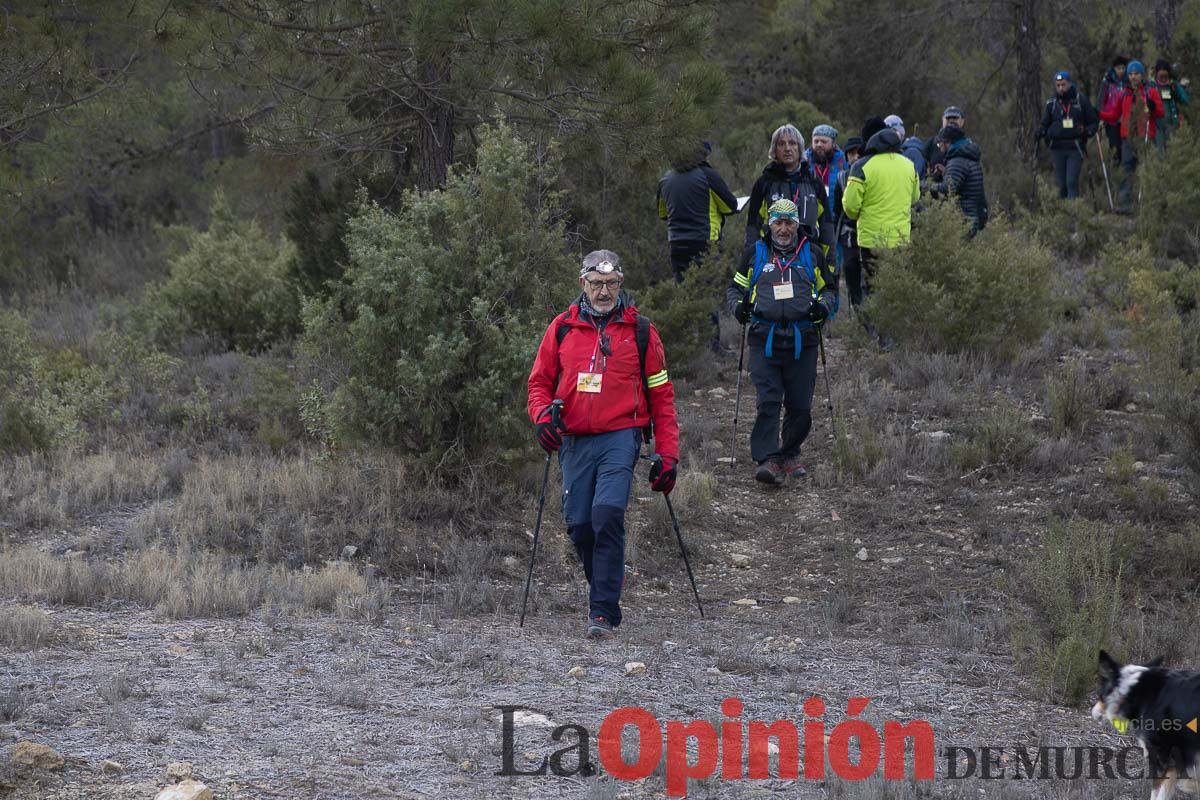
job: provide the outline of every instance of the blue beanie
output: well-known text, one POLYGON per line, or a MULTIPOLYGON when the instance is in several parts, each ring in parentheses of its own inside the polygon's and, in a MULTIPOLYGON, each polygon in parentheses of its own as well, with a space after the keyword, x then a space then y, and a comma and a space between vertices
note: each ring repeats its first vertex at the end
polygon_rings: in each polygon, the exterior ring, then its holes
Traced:
POLYGON ((825 136, 836 141, 838 135, 838 131, 830 125, 826 124, 820 124, 815 127, 812 132, 812 137, 821 136, 825 136))
POLYGON ((1129 62, 1126 69, 1127 74, 1130 73, 1137 72, 1144 75, 1145 73, 1145 68, 1142 62, 1134 60, 1129 62))
POLYGON ((1070 75, 1068 71, 1063 70, 1056 73, 1054 77, 1056 81, 1059 80, 1063 80, 1070 81, 1070 75))

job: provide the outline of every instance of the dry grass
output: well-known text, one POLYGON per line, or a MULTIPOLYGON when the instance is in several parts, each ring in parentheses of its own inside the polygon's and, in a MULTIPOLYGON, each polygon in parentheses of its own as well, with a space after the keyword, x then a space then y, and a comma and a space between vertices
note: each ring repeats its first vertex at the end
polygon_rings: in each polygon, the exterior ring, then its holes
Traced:
POLYGON ((141 503, 160 498, 169 491, 169 474, 158 459, 114 451, 83 455, 68 450, 52 456, 23 456, 0 461, 0 486, 5 487, 11 519, 18 525, 39 527, 60 526, 75 518, 88 515, 112 506, 141 503))
POLYGON ((56 635, 54 626, 49 616, 43 610, 27 605, 16 605, 0 609, 0 649, 23 651, 31 651, 54 644, 62 637, 56 635))
POLYGON ((377 580, 361 575, 352 566, 335 561, 315 570, 291 571, 281 567, 249 566, 229 557, 207 552, 169 552, 152 548, 115 563, 91 564, 75 559, 60 559, 30 548, 16 547, 0 552, 0 597, 89 607, 113 600, 131 602, 155 609, 171 619, 240 616, 266 604, 278 604, 308 611, 334 611, 343 616, 379 623, 388 600, 388 589, 377 580))

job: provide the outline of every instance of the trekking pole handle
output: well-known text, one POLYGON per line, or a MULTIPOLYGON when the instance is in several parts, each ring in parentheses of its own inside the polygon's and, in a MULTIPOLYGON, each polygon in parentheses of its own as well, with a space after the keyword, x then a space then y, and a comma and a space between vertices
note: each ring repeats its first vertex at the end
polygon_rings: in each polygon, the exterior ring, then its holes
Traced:
POLYGON ((550 411, 552 425, 555 430, 561 431, 565 431, 561 418, 561 414, 564 404, 563 399, 556 399, 552 402, 550 411))

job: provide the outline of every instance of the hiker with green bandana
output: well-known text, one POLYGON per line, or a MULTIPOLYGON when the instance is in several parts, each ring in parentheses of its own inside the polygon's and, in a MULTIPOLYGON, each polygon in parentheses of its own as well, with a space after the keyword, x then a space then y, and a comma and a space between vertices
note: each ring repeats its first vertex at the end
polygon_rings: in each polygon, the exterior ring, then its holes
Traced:
POLYGON ((800 462, 800 449, 811 428, 811 409, 816 380, 818 347, 818 327, 834 316, 838 305, 837 275, 820 244, 801 228, 799 208, 791 199, 780 199, 771 204, 767 212, 768 235, 747 246, 726 298, 738 323, 750 325, 746 338, 750 354, 750 372, 757 391, 757 415, 750 439, 751 455, 757 466, 754 479, 769 485, 778 485, 788 477, 802 478, 807 472, 800 462), (780 410, 785 410, 780 440, 780 410))

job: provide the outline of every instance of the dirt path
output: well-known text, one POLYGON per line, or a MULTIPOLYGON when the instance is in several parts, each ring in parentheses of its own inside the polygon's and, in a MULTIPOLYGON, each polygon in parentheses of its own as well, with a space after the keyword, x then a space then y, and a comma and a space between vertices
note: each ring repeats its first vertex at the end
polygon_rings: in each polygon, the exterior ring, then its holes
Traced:
MULTIPOLYGON (((63 772, 22 774, 14 798, 152 798, 169 762, 188 761, 219 798, 600 797, 662 797, 662 771, 637 784, 607 777, 499 777, 503 764, 500 706, 526 706, 546 717, 515 728, 514 767, 525 771, 562 746, 549 738, 554 726, 574 722, 590 731, 593 763, 600 722, 615 707, 642 706, 662 721, 721 720, 721 701, 732 696, 746 704, 742 720, 804 720, 800 704, 815 694, 826 700, 828 729, 844 718, 849 697, 873 698, 863 717, 878 726, 885 720, 929 720, 939 746, 1118 745, 1119 738, 1089 720, 1084 709, 1040 705, 1002 645, 997 578, 1005 564, 988 545, 990 519, 1023 519, 1012 488, 994 487, 982 513, 964 516, 951 491, 915 475, 904 486, 848 492, 829 479, 831 438, 820 407, 809 446, 810 479, 769 491, 752 482, 750 466, 713 466, 713 503, 684 519, 708 619, 699 621, 673 535, 647 532, 658 497, 640 491, 630 523, 636 528, 624 627, 615 642, 591 643, 581 639, 584 586, 568 565, 553 521, 547 524, 543 565, 533 612, 522 631, 515 624, 524 563, 509 564, 502 609, 489 616, 453 617, 436 600, 437 587, 401 590, 386 624, 374 627, 326 618, 291 618, 267 611, 244 619, 168 622, 142 610, 54 609, 54 618, 84 647, 0 654, 0 674, 25 700, 23 711, 1 728, 4 739, 48 743, 69 760, 63 772), (101 772, 105 759, 125 765, 121 775, 101 772), (644 663, 645 674, 626 674, 629 662, 644 663)), ((691 796, 900 797, 1141 796, 1142 788, 1126 782, 938 782, 929 786, 708 779, 692 786, 691 796)), ((679 398, 697 423, 722 428, 732 402, 728 396, 694 391, 679 398)), ((753 390, 742 398, 746 434, 753 414, 753 390)))

